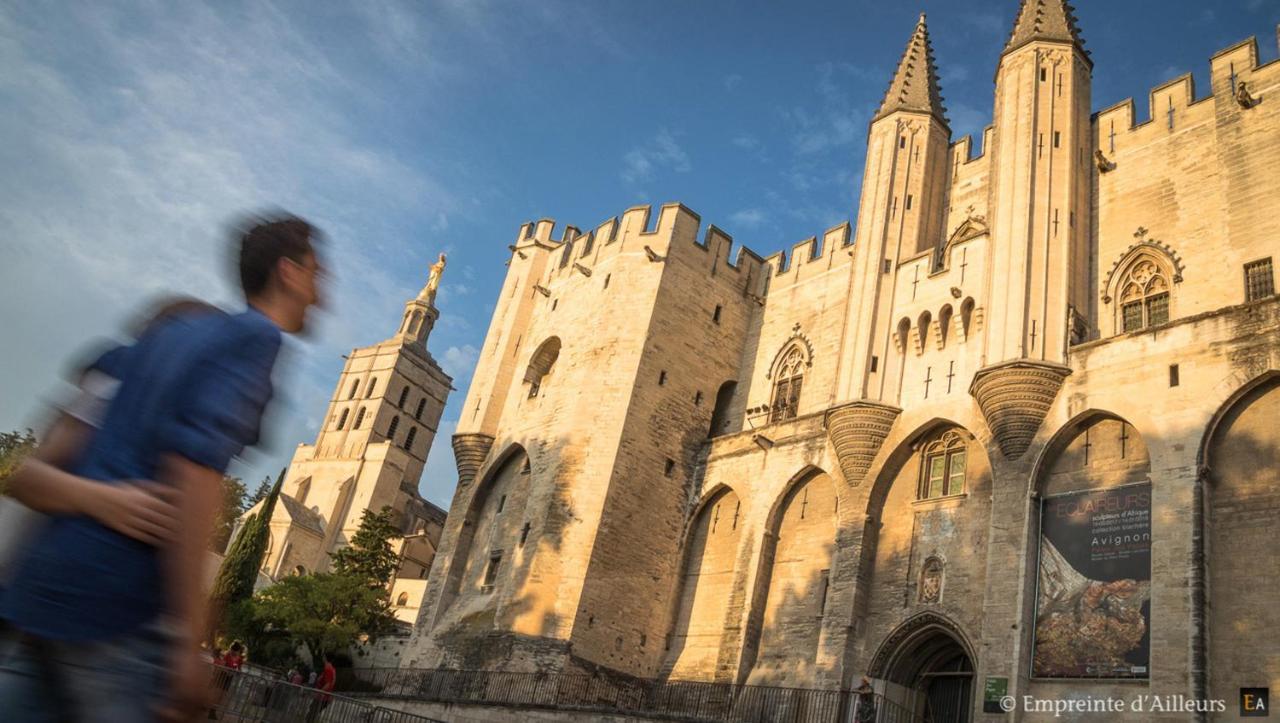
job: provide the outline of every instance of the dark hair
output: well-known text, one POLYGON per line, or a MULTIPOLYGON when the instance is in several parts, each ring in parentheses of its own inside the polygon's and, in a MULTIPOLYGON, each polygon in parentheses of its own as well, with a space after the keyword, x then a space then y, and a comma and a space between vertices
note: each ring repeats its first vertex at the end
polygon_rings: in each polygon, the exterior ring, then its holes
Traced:
POLYGON ((280 260, 286 258, 296 262, 302 262, 307 255, 314 253, 312 240, 317 234, 313 226, 304 220, 285 212, 271 216, 260 216, 249 219, 239 227, 244 230, 239 233, 239 271, 241 286, 246 296, 253 296, 265 290, 280 260))
POLYGON ((242 644, 238 641, 232 643, 230 647, 230 651, 238 653, 243 650, 242 644))

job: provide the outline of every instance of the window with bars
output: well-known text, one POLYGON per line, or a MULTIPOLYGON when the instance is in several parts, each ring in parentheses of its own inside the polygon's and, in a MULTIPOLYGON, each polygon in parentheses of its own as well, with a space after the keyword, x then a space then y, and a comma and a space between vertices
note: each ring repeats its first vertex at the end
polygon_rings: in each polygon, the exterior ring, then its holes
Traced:
POLYGON ((1271 256, 1263 259, 1249 263, 1244 266, 1246 293, 1246 302, 1256 301, 1275 295, 1274 279, 1271 256))
POLYGON ((416 437, 417 427, 410 427, 403 444, 403 449, 412 452, 412 447, 416 437))
POLYGON ((387 440, 394 442, 394 438, 400 422, 400 418, 396 416, 390 422, 387 432, 387 440))
POLYGON ((964 440, 958 433, 953 430, 945 433, 941 437, 925 447, 918 499, 930 499, 961 494, 964 492, 966 475, 966 448, 964 440))

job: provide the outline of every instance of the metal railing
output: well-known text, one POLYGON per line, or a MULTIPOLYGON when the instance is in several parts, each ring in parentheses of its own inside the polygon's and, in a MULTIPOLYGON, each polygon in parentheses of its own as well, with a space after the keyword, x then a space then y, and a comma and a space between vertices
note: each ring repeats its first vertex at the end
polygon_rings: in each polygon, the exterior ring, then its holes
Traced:
POLYGON ((265 677, 214 666, 214 704, 207 719, 233 722, 248 721, 267 723, 444 723, 439 720, 373 705, 369 702, 265 677))
POLYGON ((657 681, 614 675, 603 675, 421 669, 343 669, 339 676, 339 688, 349 694, 373 695, 380 698, 642 715, 647 717, 714 723, 909 723, 919 718, 906 709, 876 695, 860 695, 852 691, 811 689, 685 681, 657 681))

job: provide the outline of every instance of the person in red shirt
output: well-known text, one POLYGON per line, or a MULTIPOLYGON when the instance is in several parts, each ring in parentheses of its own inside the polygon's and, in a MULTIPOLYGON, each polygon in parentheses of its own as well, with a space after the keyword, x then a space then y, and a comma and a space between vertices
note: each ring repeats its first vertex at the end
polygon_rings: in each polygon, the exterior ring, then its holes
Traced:
POLYGON ((315 683, 316 690, 321 691, 312 702, 307 718, 308 723, 315 721, 321 711, 330 704, 332 696, 328 694, 333 691, 336 683, 336 669, 323 653, 321 657, 323 664, 322 671, 315 683))
POLYGON ((222 665, 232 670, 240 670, 244 663, 243 645, 238 641, 232 643, 228 651, 223 657, 222 665))

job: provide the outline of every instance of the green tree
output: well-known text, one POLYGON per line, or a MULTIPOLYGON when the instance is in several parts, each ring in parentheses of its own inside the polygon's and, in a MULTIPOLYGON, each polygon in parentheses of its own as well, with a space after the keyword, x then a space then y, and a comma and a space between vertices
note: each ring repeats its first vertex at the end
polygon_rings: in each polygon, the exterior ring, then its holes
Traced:
POLYGON ((335 572, 364 580, 371 587, 386 588, 400 565, 399 555, 393 547, 392 541, 404 537, 395 523, 397 514, 392 508, 385 506, 378 513, 368 509, 363 511, 360 525, 351 540, 350 545, 331 553, 335 572))
POLYGON ((249 509, 265 498, 270 494, 273 484, 271 477, 265 476, 253 493, 249 496, 245 502, 244 509, 249 509))
POLYGON ((37 444, 36 437, 30 428, 23 431, 15 431, 0 433, 0 493, 3 493, 9 477, 14 473, 24 458, 34 450, 37 444))
POLYGON ((246 489, 244 483, 238 477, 224 476, 222 480, 222 498, 215 524, 214 533, 209 545, 213 551, 221 553, 226 548, 236 522, 246 509, 246 489))
POLYGON ((258 572, 261 567, 268 542, 270 521, 286 470, 282 470, 260 510, 249 517, 245 522, 223 561, 214 584, 212 596, 215 605, 229 611, 240 602, 251 599, 258 572))
POLYGON ((371 588, 363 578, 341 573, 318 573, 284 578, 254 596, 249 614, 242 608, 229 632, 251 644, 256 641, 261 645, 274 637, 285 635, 295 645, 305 645, 315 660, 320 655, 347 650, 363 634, 373 640, 391 630, 395 624, 386 588, 371 588))

